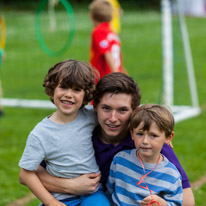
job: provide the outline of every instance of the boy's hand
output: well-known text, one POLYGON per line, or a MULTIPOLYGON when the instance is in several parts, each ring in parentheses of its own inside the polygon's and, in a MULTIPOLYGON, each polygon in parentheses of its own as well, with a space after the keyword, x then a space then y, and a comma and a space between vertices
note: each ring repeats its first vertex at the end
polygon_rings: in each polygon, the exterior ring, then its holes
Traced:
POLYGON ((55 199, 53 199, 46 204, 44 205, 49 206, 67 206, 65 204, 59 201, 54 198, 55 199))
POLYGON ((99 184, 100 178, 101 178, 101 174, 97 173, 92 173, 90 174, 85 174, 80 176, 73 179, 73 185, 76 190, 74 190, 72 194, 81 195, 85 195, 92 194, 96 189, 99 184))
MULTIPOLYGON (((87 195, 93 193, 96 189, 98 187, 101 176, 102 175, 98 173, 94 173, 81 175, 77 177, 69 179, 63 178, 59 178, 49 175, 47 171, 41 166, 40 165, 38 169, 36 172, 40 180, 47 189, 47 190, 51 192, 66 193, 79 196, 82 195, 87 195)), ((22 184, 26 184, 21 179, 20 177, 20 183, 22 184)))
POLYGON ((169 145, 172 149, 173 147, 173 145, 171 141, 170 141, 169 145))
POLYGON ((167 206, 167 202, 163 199, 160 197, 156 195, 152 195, 151 197, 151 195, 143 199, 142 203, 141 201, 141 206, 148 206, 149 202, 150 204, 150 206, 167 206), (153 201, 155 202, 150 202, 153 201))

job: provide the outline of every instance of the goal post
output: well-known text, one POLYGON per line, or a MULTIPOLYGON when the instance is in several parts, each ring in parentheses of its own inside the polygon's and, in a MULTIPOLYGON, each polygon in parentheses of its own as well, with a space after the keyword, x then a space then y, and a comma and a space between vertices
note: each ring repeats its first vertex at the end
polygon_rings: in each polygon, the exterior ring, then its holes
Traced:
POLYGON ((163 100, 164 104, 168 106, 172 106, 173 104, 173 53, 172 24, 172 10, 170 0, 162 0, 161 2, 162 22, 162 46, 163 66, 163 100))
POLYGON ((194 71, 192 55, 189 40, 187 29, 184 16, 183 10, 181 6, 181 0, 176 0, 178 14, 180 25, 181 35, 182 39, 185 58, 187 70, 188 79, 189 81, 190 93, 192 105, 187 106, 183 105, 174 105, 174 77, 173 64, 174 60, 173 55, 173 46, 172 23, 172 4, 171 0, 161 0, 162 24, 162 45, 163 67, 163 103, 171 108, 176 122, 181 121, 185 119, 199 115, 201 111, 199 107, 198 96, 194 71))

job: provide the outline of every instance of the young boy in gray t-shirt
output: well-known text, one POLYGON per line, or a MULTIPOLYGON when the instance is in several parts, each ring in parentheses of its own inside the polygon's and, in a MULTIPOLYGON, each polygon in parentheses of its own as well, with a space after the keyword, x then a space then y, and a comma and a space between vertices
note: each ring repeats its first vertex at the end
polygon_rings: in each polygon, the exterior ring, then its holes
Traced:
POLYGON ((54 205, 58 206, 73 205, 78 205, 83 203, 84 201, 91 205, 87 199, 88 197, 95 202, 101 202, 101 205, 110 205, 105 195, 101 190, 100 187, 92 194, 87 196, 75 196, 70 194, 54 193, 49 193, 35 173, 43 158, 46 161, 47 165, 46 169, 51 175, 64 178, 74 178, 83 174, 94 173, 100 173, 100 172, 95 159, 93 146, 91 138, 93 130, 97 124, 96 113, 91 109, 83 107, 92 100, 93 95, 95 88, 95 79, 93 70, 87 63, 74 60, 67 60, 56 64, 50 69, 44 80, 45 91, 57 108, 55 112, 38 123, 34 129, 30 132, 24 152, 19 163, 21 169, 20 174, 20 178, 41 201, 46 205, 54 205), (98 200, 94 199, 98 197, 98 200))

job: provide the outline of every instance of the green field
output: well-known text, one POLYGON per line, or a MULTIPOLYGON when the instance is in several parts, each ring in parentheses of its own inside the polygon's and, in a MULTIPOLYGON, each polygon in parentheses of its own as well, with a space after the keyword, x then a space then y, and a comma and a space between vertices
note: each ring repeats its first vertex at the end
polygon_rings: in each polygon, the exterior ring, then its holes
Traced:
MULTIPOLYGON (((42 85, 43 79, 48 69, 59 61, 69 58, 81 60, 88 62, 89 58, 90 34, 92 27, 89 17, 87 7, 81 9, 75 8, 76 32, 72 43, 67 52, 58 57, 50 57, 42 51, 36 39, 35 32, 35 10, 19 10, 5 8, 1 8, 2 13, 6 19, 7 31, 6 57, 1 67, 0 74, 5 98, 42 99, 46 100, 49 98, 45 94, 42 85)), ((125 9, 122 19, 122 29, 120 36, 122 43, 122 49, 124 65, 130 74, 138 83, 141 89, 142 95, 142 103, 161 103, 162 87, 161 14, 157 11, 147 11, 141 12, 135 9, 129 10, 125 9)), ((191 182, 195 181, 204 175, 206 170, 206 138, 203 137, 206 133, 206 91, 205 87, 206 67, 206 60, 205 56, 206 52, 206 18, 201 18, 187 17, 186 20, 188 28, 192 51, 200 105, 203 112, 198 116, 184 121, 177 124, 175 128, 175 137, 173 141, 174 149, 180 161, 188 175, 191 182)), ((5 116, 0 121, 0 206, 4 206, 28 194, 29 190, 18 183, 18 175, 19 171, 18 162, 22 154, 28 134, 33 127, 44 117, 52 112, 52 110, 42 109, 37 109, 15 108, 4 107, 5 116)), ((174 31, 175 80, 175 104, 180 105, 189 105, 191 104, 186 70, 178 22, 178 18, 174 17, 174 31)), ((58 33, 52 34, 45 31, 44 35, 49 46, 53 49, 60 48, 64 41, 68 33, 68 22, 62 20, 66 15, 64 11, 60 11, 56 13, 58 21, 58 33)), ((197 206, 204 206, 204 198, 206 191, 206 184, 194 190, 195 197, 197 206)), ((35 199, 27 205, 38 205, 39 201, 35 199)))

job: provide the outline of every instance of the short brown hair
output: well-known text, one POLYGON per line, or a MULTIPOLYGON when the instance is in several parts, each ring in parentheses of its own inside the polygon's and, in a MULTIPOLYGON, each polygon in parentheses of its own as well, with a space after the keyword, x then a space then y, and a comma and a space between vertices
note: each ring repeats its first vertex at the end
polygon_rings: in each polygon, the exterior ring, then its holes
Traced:
POLYGON ((100 22, 110 22, 112 20, 113 14, 113 8, 111 4, 106 0, 95 0, 89 5, 90 13, 91 15, 94 20, 100 22))
POLYGON ((134 110, 131 116, 130 121, 130 128, 132 131, 135 127, 136 129, 143 121, 143 128, 141 129, 148 131, 150 128, 152 123, 155 122, 161 131, 165 132, 165 136, 168 137, 170 136, 174 129, 174 118, 170 111, 165 107, 160 105, 152 104, 145 104, 134 110))
POLYGON ((92 100, 95 89, 95 78, 94 71, 90 65, 88 63, 80 61, 68 59, 69 60, 62 61, 56 64, 52 67, 49 70, 46 76, 45 75, 43 86, 45 87, 45 91, 48 96, 50 96, 51 101, 53 102, 53 97, 55 88, 60 84, 62 86, 66 88, 71 88, 75 87, 76 88, 82 89, 86 92, 85 93, 84 99, 82 107, 83 106, 92 100))
POLYGON ((99 103, 104 94, 109 93, 116 94, 121 93, 125 93, 131 95, 132 99, 132 103, 131 108, 134 110, 137 106, 141 105, 140 104, 141 97, 140 90, 137 84, 132 78, 127 75, 123 73, 118 72, 115 72, 108 74, 101 78, 97 84, 96 87, 96 89, 94 97, 94 106, 97 106, 99 103))

